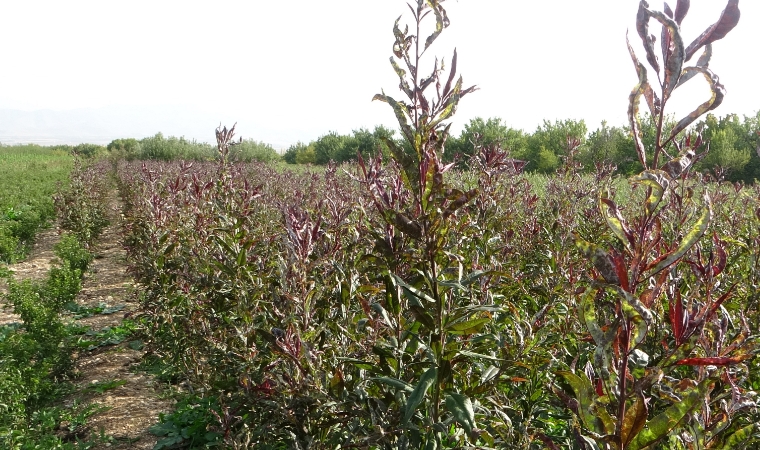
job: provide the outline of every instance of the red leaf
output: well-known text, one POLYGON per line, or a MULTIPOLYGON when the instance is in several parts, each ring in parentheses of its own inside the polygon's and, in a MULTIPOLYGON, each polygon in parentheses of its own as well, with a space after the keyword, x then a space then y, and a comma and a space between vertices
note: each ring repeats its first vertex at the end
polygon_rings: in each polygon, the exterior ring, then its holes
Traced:
POLYGON ((713 234, 713 242, 718 256, 718 260, 716 264, 712 264, 711 260, 712 270, 712 276, 714 277, 722 273, 726 266, 727 259, 727 255, 723 245, 723 242, 718 238, 717 234, 713 234))
POLYGON ((690 0, 678 0, 676 7, 675 16, 675 21, 680 25, 688 11, 690 6, 690 0))
POLYGON ((725 293, 714 302, 705 318, 706 321, 711 318, 715 313, 722 303, 732 294, 733 290, 736 286, 735 282, 725 293))
POLYGON ((686 48, 684 61, 688 61, 699 48, 723 38, 736 26, 740 18, 740 11, 738 7, 738 0, 729 0, 727 5, 720 17, 718 21, 709 27, 686 48))
POLYGON ((751 357, 751 355, 741 355, 734 357, 708 357, 688 358, 682 359, 676 362, 676 365, 682 365, 699 366, 712 365, 721 366, 737 364, 751 357))

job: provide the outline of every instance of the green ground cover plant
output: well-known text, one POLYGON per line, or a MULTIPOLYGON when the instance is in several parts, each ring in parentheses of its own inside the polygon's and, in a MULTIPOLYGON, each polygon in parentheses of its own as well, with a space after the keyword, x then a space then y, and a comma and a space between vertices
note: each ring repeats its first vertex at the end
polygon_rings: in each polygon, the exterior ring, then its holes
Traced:
POLYGON ((35 145, 5 146, 0 145, 0 263, 6 263, 23 259, 37 232, 55 217, 52 196, 57 190, 58 183, 66 183, 73 164, 73 157, 65 152, 35 145))
MULTIPOLYGON (((91 448, 96 442, 82 438, 87 418, 95 412, 95 407, 74 404, 70 409, 57 406, 55 402, 72 390, 67 381, 72 376, 73 358, 81 328, 64 322, 62 315, 72 303, 81 288, 82 277, 93 258, 87 247, 97 235, 97 231, 69 220, 64 228, 68 230, 54 247, 56 259, 46 278, 40 281, 16 280, 9 270, 4 276, 7 280, 7 292, 3 294, 4 303, 20 316, 21 322, 2 326, 0 333, 0 447, 12 449, 39 448, 74 449, 91 448), (76 232, 85 228, 91 229, 84 243, 76 232)), ((91 217, 77 210, 94 208, 87 196, 80 196, 66 203, 66 209, 57 208, 66 217, 91 217)), ((92 170, 76 165, 72 177, 77 180, 95 180, 99 178, 82 173, 92 170)), ((86 183, 76 184, 78 189, 91 190, 100 186, 86 183)), ((48 206, 53 211, 53 203, 51 194, 48 206)), ((39 195, 33 190, 30 195, 39 195)))

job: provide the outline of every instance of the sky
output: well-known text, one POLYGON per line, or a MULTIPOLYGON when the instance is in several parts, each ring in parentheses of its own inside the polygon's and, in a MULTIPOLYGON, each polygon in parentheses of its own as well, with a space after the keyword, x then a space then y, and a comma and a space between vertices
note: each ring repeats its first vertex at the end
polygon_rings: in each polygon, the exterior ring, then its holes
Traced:
MULTIPOLYGON (((0 110, 77 112, 119 110, 121 119, 133 113, 153 131, 212 141, 214 127, 237 122, 237 134, 283 148, 295 142, 312 140, 331 131, 344 133, 381 124, 396 129, 395 117, 388 105, 370 99, 382 90, 399 97, 398 80, 389 63, 393 41, 392 27, 396 18, 412 23, 405 0, 218 0, 213 2, 156 0, 106 1, 0 1, 0 110)), ((645 58, 634 26, 638 0, 448 0, 444 3, 452 24, 425 54, 429 65, 436 56, 448 62, 455 46, 458 52, 458 70, 467 85, 477 85, 479 90, 463 99, 452 123, 456 132, 473 117, 499 117, 509 126, 532 132, 545 120, 583 119, 592 131, 604 120, 613 125, 625 125, 628 96, 637 79, 625 42, 627 29, 641 60, 645 58)), ((740 0, 742 16, 738 26, 715 46, 710 66, 727 88, 726 100, 714 113, 754 115, 760 108, 758 43, 760 39, 760 1, 740 0)), ((687 44, 718 18, 727 0, 694 0, 681 29, 687 44)), ((695 77, 675 95, 670 111, 680 118, 710 96, 703 78, 695 77)), ((654 10, 663 4, 650 2, 654 10)))

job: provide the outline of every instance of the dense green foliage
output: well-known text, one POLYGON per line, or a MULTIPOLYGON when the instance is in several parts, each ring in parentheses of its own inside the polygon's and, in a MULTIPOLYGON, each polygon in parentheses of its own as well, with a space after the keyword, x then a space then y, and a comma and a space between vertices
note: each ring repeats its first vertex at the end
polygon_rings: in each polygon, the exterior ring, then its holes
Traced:
POLYGON ((67 152, 33 145, 22 146, 0 146, 0 262, 10 262, 23 258, 37 231, 48 223, 55 215, 52 197, 59 183, 65 183, 72 166, 73 159, 67 152))
MULTIPOLYGON (((59 204, 57 210, 66 217, 59 217, 59 223, 66 232, 54 249, 57 259, 45 279, 40 281, 16 280, 11 272, 4 272, 7 284, 7 292, 3 293, 3 303, 9 305, 20 318, 21 322, 0 325, 0 422, 0 447, 12 449, 41 448, 60 449, 91 448, 93 442, 77 441, 87 418, 96 408, 77 405, 67 409, 56 406, 56 402, 69 391, 64 381, 72 374, 73 358, 80 330, 64 321, 61 314, 70 309, 81 286, 82 277, 94 257, 86 248, 98 234, 102 227, 80 223, 92 219, 92 214, 80 210, 105 209, 105 204, 95 208, 91 201, 93 197, 82 192, 96 193, 104 186, 93 181, 104 179, 103 164, 84 170, 78 163, 73 170, 71 185, 59 186, 61 197, 69 199, 64 207, 59 204), (68 423, 66 431, 60 429, 63 423, 68 423), (89 229, 88 233, 80 233, 84 229, 89 229)), ((30 204, 40 194, 33 189, 18 197, 30 204)), ((39 173, 27 172, 31 178, 46 174, 44 170, 37 166, 39 173)), ((42 155, 50 157, 32 148, 28 156, 42 155)), ((53 209, 52 198, 49 193, 47 208, 53 209)))
MULTIPOLYGON (((115 160, 123 159, 130 160, 188 160, 203 161, 212 160, 216 157, 215 148, 209 144, 186 139, 182 137, 164 137, 162 133, 157 133, 156 135, 138 140, 133 138, 125 139, 117 139, 108 144, 107 149, 110 157, 115 160)), ((235 143, 235 147, 231 153, 231 159, 247 162, 255 161, 262 162, 273 162, 278 161, 282 158, 271 145, 253 140, 247 139, 235 143)))

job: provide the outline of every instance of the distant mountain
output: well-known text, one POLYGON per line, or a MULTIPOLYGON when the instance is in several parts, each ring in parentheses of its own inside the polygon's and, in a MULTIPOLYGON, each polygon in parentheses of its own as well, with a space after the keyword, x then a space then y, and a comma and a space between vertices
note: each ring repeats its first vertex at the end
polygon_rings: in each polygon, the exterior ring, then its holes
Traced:
MULTIPOLYGON (((104 145, 117 138, 141 138, 154 135, 159 132, 167 136, 182 136, 200 141, 211 142, 215 140, 214 130, 220 124, 230 126, 238 119, 228 114, 201 111, 192 107, 172 106, 111 106, 100 108, 87 108, 67 110, 45 110, 29 111, 0 109, 0 143, 6 144, 23 143, 37 143, 41 145, 91 143, 104 145)), ((283 130, 259 130, 249 124, 238 123, 238 135, 270 143, 277 148, 282 148, 299 139, 299 137, 289 138, 283 130)))

